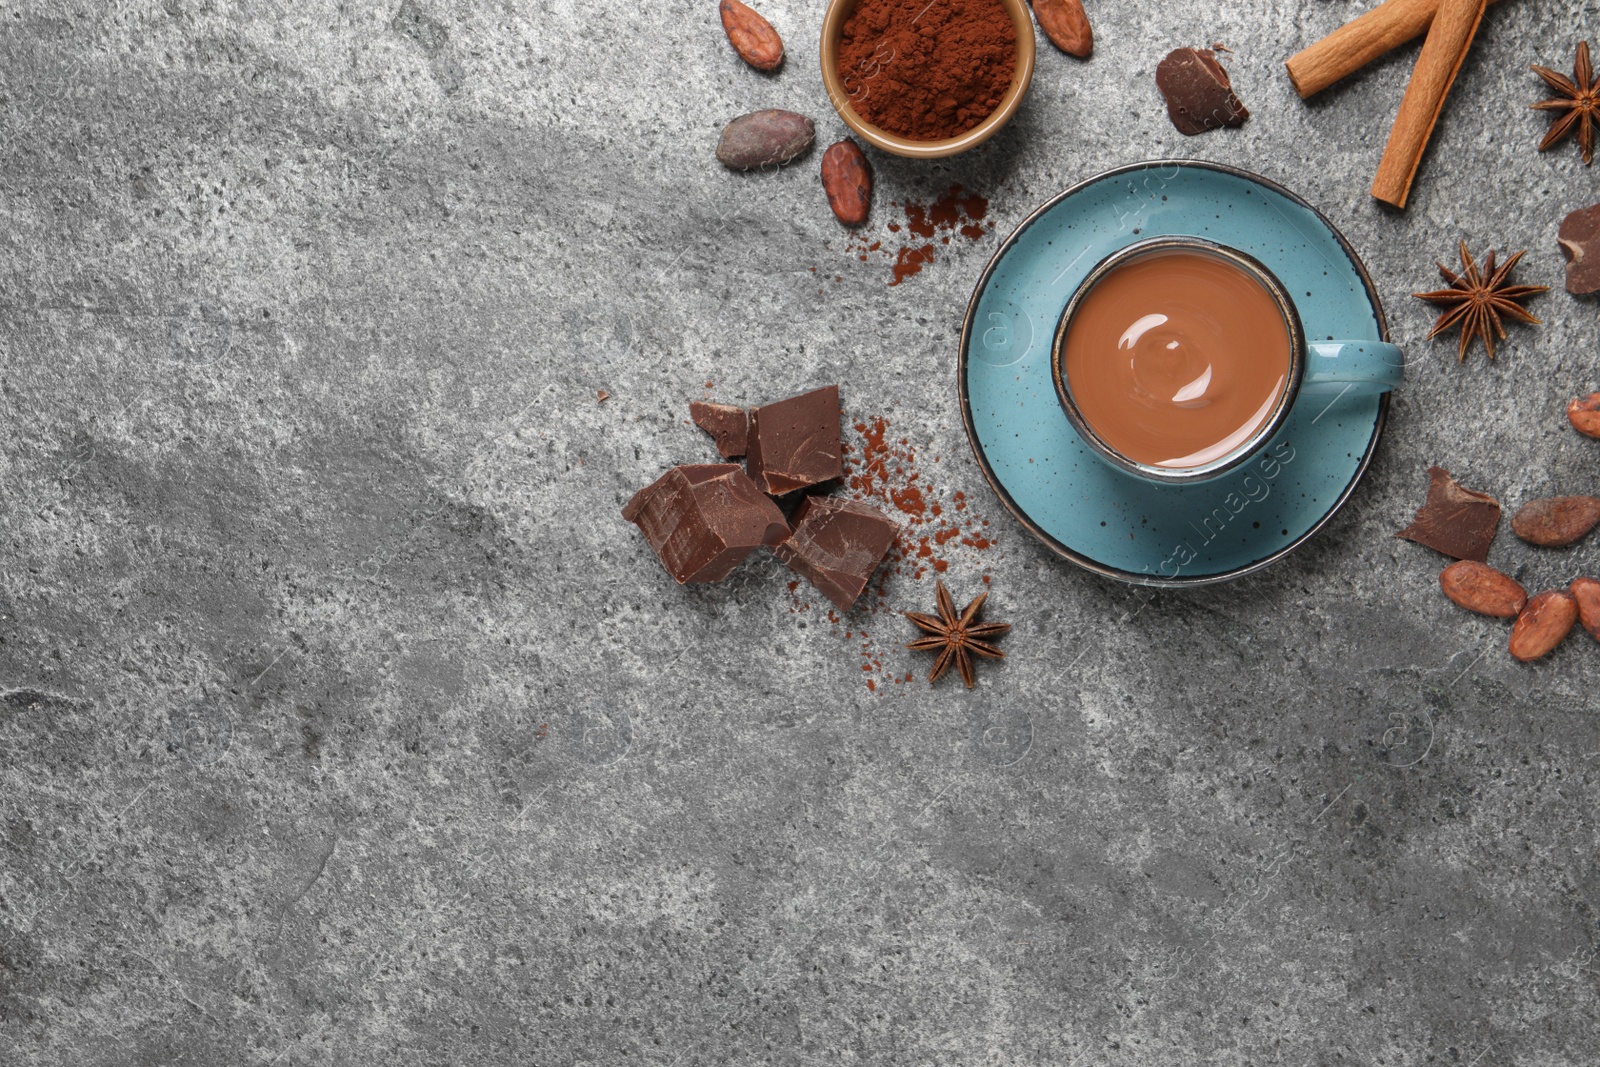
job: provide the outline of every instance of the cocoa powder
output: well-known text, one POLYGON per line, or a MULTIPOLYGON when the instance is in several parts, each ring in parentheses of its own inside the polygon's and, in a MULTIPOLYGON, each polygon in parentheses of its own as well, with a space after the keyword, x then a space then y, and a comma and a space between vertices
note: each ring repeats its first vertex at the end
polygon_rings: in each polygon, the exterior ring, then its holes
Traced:
POLYGON ((1000 0, 861 0, 842 26, 837 69, 849 101, 864 120, 887 132, 921 142, 955 137, 978 125, 997 108, 1012 83, 1016 68, 1017 29, 1000 0))

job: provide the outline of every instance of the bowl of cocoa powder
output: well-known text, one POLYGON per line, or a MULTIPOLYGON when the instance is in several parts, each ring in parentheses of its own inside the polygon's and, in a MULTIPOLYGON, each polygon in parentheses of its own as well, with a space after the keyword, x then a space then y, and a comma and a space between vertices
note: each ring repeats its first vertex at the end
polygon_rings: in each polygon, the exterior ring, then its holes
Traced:
POLYGON ((1034 23, 1026 0, 832 0, 823 23, 820 52, 823 77, 831 100, 842 119, 860 138, 890 153, 911 158, 932 158, 953 155, 982 143, 1010 120, 1030 85, 1035 53, 1034 23))

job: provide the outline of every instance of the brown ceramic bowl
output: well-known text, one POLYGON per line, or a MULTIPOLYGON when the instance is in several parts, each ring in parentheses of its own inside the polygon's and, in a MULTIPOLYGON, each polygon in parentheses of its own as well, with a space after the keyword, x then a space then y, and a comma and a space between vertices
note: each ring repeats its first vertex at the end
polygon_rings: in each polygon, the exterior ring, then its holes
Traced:
POLYGON ((1007 123, 1018 108, 1030 85, 1035 56, 1036 42, 1031 11, 1027 0, 1000 0, 1017 29, 1017 50, 1015 71, 1011 85, 996 110, 976 126, 954 137, 937 140, 913 140, 881 129, 865 121, 851 105, 852 98, 838 72, 839 41, 843 24, 855 9, 857 0, 831 0, 822 25, 820 55, 823 79, 831 101, 843 121, 861 139, 883 150, 902 157, 928 159, 954 155, 981 144, 1007 123))

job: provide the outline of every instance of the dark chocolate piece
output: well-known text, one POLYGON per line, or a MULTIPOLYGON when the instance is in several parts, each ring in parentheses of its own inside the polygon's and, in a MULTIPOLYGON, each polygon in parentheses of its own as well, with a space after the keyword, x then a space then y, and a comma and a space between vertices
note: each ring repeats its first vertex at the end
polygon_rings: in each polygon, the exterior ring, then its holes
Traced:
POLYGON ((742 457, 746 454, 749 414, 744 408, 731 405, 703 402, 691 402, 689 407, 692 420, 712 437, 716 448, 724 458, 742 457))
POLYGON ((622 510, 622 518, 637 525, 676 582, 711 582, 725 578, 756 546, 777 544, 789 535, 789 529, 776 505, 758 489, 737 463, 677 466, 634 495, 622 510))
POLYGON ((791 535, 773 551, 790 569, 803 576, 842 611, 848 611, 894 543, 899 530, 898 524, 881 510, 864 503, 820 496, 806 496, 790 518, 791 535))
POLYGON ((746 463, 750 478, 768 494, 779 495, 841 477, 843 472, 838 386, 829 386, 750 410, 746 463))
POLYGON ((1600 291, 1600 204, 1569 213, 1563 220, 1558 231, 1558 244, 1566 260, 1566 274, 1565 287, 1569 293, 1581 295, 1600 291))
POLYGON ((1413 523, 1394 536, 1412 540, 1459 560, 1485 562, 1496 532, 1501 510, 1500 503, 1487 494, 1462 488, 1444 468, 1434 466, 1429 469, 1430 482, 1426 502, 1417 512, 1413 523))
POLYGON ((1240 126, 1250 115, 1233 91, 1227 73, 1217 61, 1214 51, 1180 47, 1168 54, 1156 68, 1156 83, 1167 102, 1169 117, 1180 133, 1190 136, 1225 126, 1240 126))

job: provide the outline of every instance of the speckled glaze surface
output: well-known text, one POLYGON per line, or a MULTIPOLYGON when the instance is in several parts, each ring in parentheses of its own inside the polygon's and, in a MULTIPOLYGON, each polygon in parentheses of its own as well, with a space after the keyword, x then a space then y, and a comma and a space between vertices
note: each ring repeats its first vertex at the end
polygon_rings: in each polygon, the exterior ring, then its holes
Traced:
POLYGON ((1089 272, 1108 254, 1150 236, 1181 233, 1203 237, 1255 256, 1283 282, 1295 302, 1308 340, 1388 340, 1382 307, 1356 254, 1326 219, 1289 191, 1242 171, 1196 161, 1152 161, 1107 172, 1069 189, 1028 217, 998 250, 976 286, 963 328, 958 375, 963 415, 972 447, 990 484, 1013 515, 1055 551, 1090 570, 1116 579, 1154 585, 1204 584, 1240 577, 1274 561, 1315 533, 1349 496, 1366 468, 1385 421, 1388 396, 1301 394, 1285 424, 1251 461, 1216 479, 1193 485, 1162 485, 1141 481, 1108 465, 1078 436, 1059 404, 1051 373, 1051 340, 1064 307, 1089 272))

